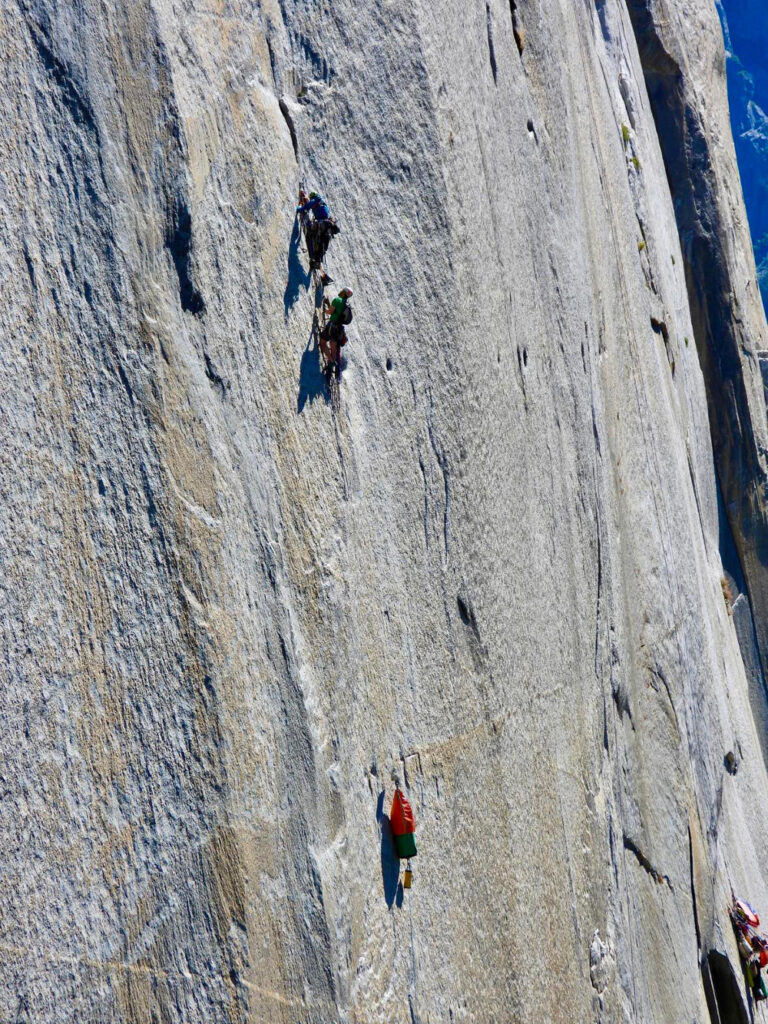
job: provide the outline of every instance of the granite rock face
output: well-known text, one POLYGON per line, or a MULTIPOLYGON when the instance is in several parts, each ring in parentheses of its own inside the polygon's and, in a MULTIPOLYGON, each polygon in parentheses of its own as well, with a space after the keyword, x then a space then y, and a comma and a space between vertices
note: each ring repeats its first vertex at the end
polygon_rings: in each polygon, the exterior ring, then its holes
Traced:
POLYGON ((0 1020, 65 1022, 338 1022, 747 1020, 747 998, 726 910, 732 887, 768 915, 766 738, 765 411, 757 350, 768 348, 728 122, 722 39, 711 0, 493 0, 435 5, 424 0, 137 0, 133 4, 7 0, 0 25, 3 95, 0 251, 3 715, 0 719, 0 1020), (336 283, 356 292, 339 409, 329 404, 312 326, 317 299, 293 214, 299 182, 322 189, 342 225, 326 264, 336 283), (415 807, 419 849, 413 890, 401 890, 386 817, 397 778, 415 807))

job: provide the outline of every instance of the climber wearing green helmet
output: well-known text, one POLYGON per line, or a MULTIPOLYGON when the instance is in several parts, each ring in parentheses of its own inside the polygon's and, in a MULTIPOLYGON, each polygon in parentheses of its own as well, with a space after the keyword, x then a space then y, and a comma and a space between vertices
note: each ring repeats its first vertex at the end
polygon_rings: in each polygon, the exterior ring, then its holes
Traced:
POLYGON ((332 367, 339 367, 342 347, 347 343, 345 328, 352 320, 352 307, 348 304, 353 292, 350 288, 343 288, 331 303, 327 299, 323 299, 323 311, 327 319, 325 325, 319 334, 319 345, 328 365, 332 367))

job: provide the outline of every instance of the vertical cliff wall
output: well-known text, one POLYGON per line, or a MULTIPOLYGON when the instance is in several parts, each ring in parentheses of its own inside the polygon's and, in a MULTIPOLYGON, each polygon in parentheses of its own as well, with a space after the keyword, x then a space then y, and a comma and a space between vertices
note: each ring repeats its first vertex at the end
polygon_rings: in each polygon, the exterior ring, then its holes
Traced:
POLYGON ((11 0, 3 8, 0 50, 5 71, 0 233, 3 699, 0 756, 3 911, 0 920, 0 1018, 18 1021, 646 1021, 744 1019, 746 997, 726 911, 731 886, 768 910, 761 855, 766 839, 762 473, 766 427, 756 352, 764 329, 730 140, 718 20, 710 0, 657 4, 618 0, 357 1, 139 0, 134 5, 11 0), (299 181, 322 189, 342 225, 327 262, 336 283, 354 288, 354 315, 338 411, 329 406, 312 328, 316 296, 293 215, 299 181), (386 817, 396 777, 406 789, 419 822, 415 889, 401 890, 386 817), (662 120, 669 108, 690 128, 678 160, 662 120))

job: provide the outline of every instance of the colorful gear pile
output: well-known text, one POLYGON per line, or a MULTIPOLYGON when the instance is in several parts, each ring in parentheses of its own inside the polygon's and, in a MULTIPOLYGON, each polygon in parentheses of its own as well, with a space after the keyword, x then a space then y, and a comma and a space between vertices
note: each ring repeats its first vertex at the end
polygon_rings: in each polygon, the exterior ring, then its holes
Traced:
POLYGON ((739 952, 745 965, 746 976, 756 1002, 768 999, 768 992, 761 973, 762 968, 768 966, 768 938, 756 930, 760 923, 758 915, 748 903, 733 896, 729 912, 736 936, 739 952))

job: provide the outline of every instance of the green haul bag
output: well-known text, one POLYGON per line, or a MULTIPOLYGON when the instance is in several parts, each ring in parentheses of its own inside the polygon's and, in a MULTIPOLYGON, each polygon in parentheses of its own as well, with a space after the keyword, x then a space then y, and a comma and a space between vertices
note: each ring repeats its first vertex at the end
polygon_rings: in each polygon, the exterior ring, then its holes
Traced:
POLYGON ((417 855, 415 836, 413 833, 407 833, 402 835, 394 836, 395 845, 399 859, 408 859, 417 855))

